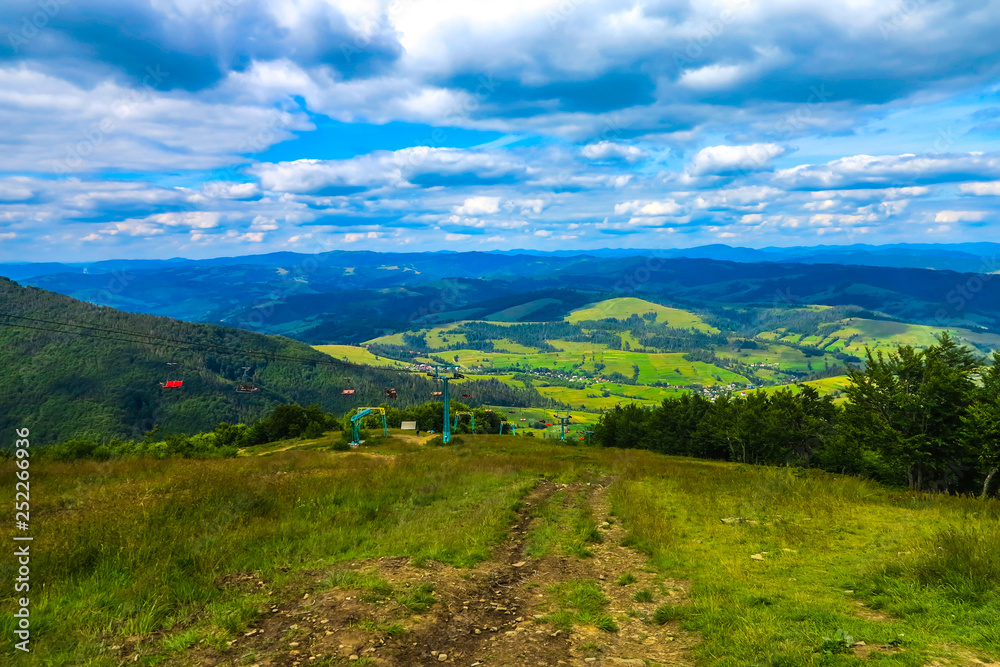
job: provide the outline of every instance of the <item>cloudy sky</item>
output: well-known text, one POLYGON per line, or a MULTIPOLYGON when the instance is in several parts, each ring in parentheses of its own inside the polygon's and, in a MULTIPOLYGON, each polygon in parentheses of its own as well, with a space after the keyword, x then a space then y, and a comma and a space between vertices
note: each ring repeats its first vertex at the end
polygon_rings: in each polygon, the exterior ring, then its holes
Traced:
POLYGON ((1000 0, 669 0, 662 2, 555 0, 392 0, 3 0, 0 12, 0 261, 74 261, 120 257, 205 257, 275 251, 650 247, 686 247, 711 243, 748 246, 1000 240, 1000 0))

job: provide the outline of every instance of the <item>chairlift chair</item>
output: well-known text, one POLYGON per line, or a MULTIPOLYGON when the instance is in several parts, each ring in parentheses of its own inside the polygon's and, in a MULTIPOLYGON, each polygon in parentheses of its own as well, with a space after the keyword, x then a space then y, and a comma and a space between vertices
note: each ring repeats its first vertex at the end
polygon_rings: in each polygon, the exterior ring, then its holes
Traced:
POLYGON ((247 377, 250 367, 243 367, 244 372, 236 386, 236 391, 239 393, 250 393, 258 391, 259 388, 247 377))
MULTIPOLYGON (((180 388, 183 384, 183 380, 172 380, 168 379, 164 382, 160 384, 162 388, 180 388)), ((176 367, 178 364, 175 362, 167 362, 167 367, 176 367)), ((169 369, 168 376, 176 374, 176 368, 169 369)))
POLYGON ((391 399, 395 399, 398 397, 397 390, 394 388, 385 388, 385 396, 391 399))
POLYGON ((352 395, 355 393, 355 389, 346 389, 342 390, 342 395, 352 395))

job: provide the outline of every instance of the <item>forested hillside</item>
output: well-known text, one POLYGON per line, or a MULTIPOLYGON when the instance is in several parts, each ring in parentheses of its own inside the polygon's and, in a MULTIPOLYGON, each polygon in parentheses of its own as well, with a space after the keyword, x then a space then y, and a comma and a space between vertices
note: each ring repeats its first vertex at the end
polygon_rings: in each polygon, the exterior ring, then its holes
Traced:
MULTIPOLYGON (((292 340, 213 325, 188 323, 161 317, 130 313, 91 304, 0 278, 0 409, 0 431, 29 426, 38 443, 62 441, 74 437, 137 437, 157 426, 165 433, 192 433, 214 429, 219 422, 252 422, 282 403, 316 404, 328 411, 339 415, 357 406, 382 402, 388 386, 397 389, 399 407, 427 402, 437 387, 422 375, 360 366, 339 361, 292 340), (235 388, 246 367, 258 391, 240 394, 235 388), (165 388, 160 385, 170 380, 183 382, 181 387, 165 388), (343 395, 344 389, 354 389, 353 395, 343 395)), ((539 403, 537 392, 485 381, 470 384, 473 402, 497 402, 510 405, 539 403)))
MULTIPOLYGON (((47 267, 28 279, 33 285, 102 305, 201 322, 221 323, 253 331, 284 335, 315 344, 351 344, 420 326, 473 319, 497 321, 556 321, 585 304, 613 297, 634 296, 681 309, 741 309, 751 314, 763 308, 807 305, 854 306, 912 323, 1000 332, 1000 285, 991 281, 992 264, 975 261, 947 263, 968 272, 833 264, 756 262, 744 263, 703 258, 500 255, 487 253, 400 253, 334 252, 315 255, 277 254, 219 260, 125 264, 103 263, 89 268, 87 274, 47 267)), ((32 273, 24 267, 0 266, 0 275, 32 273)))

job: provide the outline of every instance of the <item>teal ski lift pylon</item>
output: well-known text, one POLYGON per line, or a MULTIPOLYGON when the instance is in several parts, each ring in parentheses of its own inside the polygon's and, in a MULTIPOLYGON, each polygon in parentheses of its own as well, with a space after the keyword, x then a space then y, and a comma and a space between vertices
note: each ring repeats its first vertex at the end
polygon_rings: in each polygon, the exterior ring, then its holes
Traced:
POLYGON ((352 447, 360 445, 360 420, 367 416, 376 413, 380 413, 382 420, 383 434, 386 438, 389 435, 387 425, 386 417, 384 408, 376 407, 363 407, 357 408, 358 412, 350 418, 352 429, 353 440, 349 443, 352 447))
POLYGON ((442 381, 443 420, 442 437, 443 443, 447 444, 451 438, 450 408, 449 381, 453 379, 464 379, 464 375, 454 370, 460 367, 456 365, 440 364, 431 365, 433 371, 427 373, 428 377, 438 379, 442 381), (452 370, 452 377, 446 377, 442 375, 442 370, 452 370))
POLYGON ((475 431, 475 416, 473 412, 469 411, 461 411, 455 413, 454 417, 454 421, 453 425, 452 430, 457 430, 461 415, 470 415, 471 428, 474 433, 475 431))
POLYGON ((565 441, 566 432, 567 430, 566 428, 569 422, 570 418, 570 413, 567 411, 558 411, 554 413, 556 419, 560 420, 561 434, 561 440, 565 441))

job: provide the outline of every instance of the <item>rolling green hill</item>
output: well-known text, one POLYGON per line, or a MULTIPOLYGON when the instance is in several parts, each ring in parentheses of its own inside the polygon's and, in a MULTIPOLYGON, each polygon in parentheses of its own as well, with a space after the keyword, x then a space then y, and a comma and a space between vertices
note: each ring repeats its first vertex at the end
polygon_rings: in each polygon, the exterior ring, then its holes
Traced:
MULTIPOLYGON (((190 434, 213 429, 219 422, 240 423, 256 421, 282 403, 316 404, 337 416, 358 407, 383 403, 387 387, 397 389, 396 407, 422 404, 431 399, 438 386, 419 372, 403 372, 405 363, 375 356, 360 348, 336 346, 324 354, 299 341, 214 325, 189 323, 167 318, 125 312, 81 302, 74 299, 0 278, 0 360, 5 372, 0 375, 0 428, 29 427, 40 445, 85 436, 98 440, 115 437, 136 438, 158 427, 162 433, 190 434), (257 391, 245 394, 236 391, 246 368, 257 391), (183 382, 181 387, 165 388, 161 385, 170 380, 183 382)), ((494 403, 559 408, 560 404, 531 388, 510 386, 488 376, 468 380, 465 390, 474 405, 494 403)))
POLYGON ((867 349, 891 350, 904 343, 923 348, 935 343, 941 332, 947 330, 960 345, 969 345, 985 355, 1000 346, 1000 335, 960 328, 943 329, 885 319, 857 307, 802 304, 750 308, 710 303, 699 311, 670 307, 634 297, 621 297, 588 304, 567 314, 561 322, 501 322, 466 320, 393 333, 367 341, 367 348, 336 347, 338 356, 360 361, 393 358, 413 364, 445 361, 459 364, 472 374, 493 377, 515 388, 529 387, 578 411, 601 411, 629 401, 651 404, 687 391, 715 395, 728 391, 743 392, 762 387, 767 391, 805 381, 823 394, 840 395, 847 364, 861 364, 867 349))
POLYGON ((622 297, 602 301, 583 308, 572 311, 565 319, 569 322, 579 322, 587 320, 598 320, 606 318, 626 319, 633 315, 640 317, 647 313, 655 313, 656 317, 654 321, 675 328, 696 330, 715 333, 719 330, 707 324, 697 315, 688 311, 664 306, 634 297, 622 297))
POLYGON ((286 403, 317 404, 331 412, 344 412, 360 402, 381 401, 386 385, 398 388, 403 402, 422 403, 433 387, 424 377, 334 361, 304 344, 286 338, 256 334, 220 326, 187 323, 166 318, 122 312, 0 279, 0 363, 0 431, 27 426, 40 444, 85 435, 96 437, 136 437, 158 426, 165 432, 192 433, 213 428, 219 421, 242 422, 257 420, 277 405, 286 403), (248 365, 259 391, 238 394, 236 384, 248 365), (168 380, 181 380, 182 387, 166 389, 160 385, 168 380), (342 396, 342 390, 349 387, 356 390, 355 396, 342 396))

